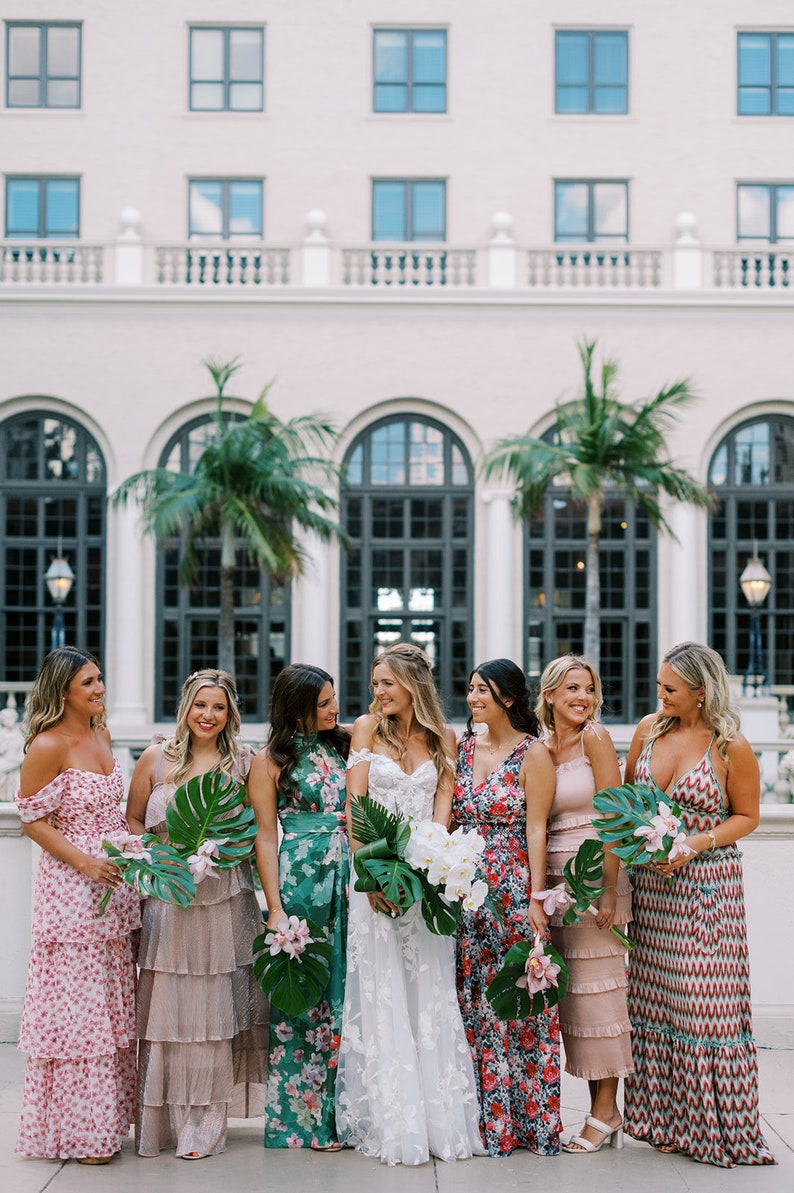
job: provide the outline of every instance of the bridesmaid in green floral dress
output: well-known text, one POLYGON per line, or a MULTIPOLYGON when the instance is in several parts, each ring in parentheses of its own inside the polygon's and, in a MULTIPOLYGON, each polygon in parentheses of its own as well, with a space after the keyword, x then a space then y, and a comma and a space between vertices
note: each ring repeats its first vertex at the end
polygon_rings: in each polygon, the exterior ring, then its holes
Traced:
POLYGON ((318 667, 292 664, 279 674, 273 686, 268 744, 255 758, 249 777, 249 796, 258 818, 257 861, 268 909, 268 927, 274 926, 285 915, 307 916, 324 929, 333 948, 330 980, 319 1005, 292 1019, 271 1008, 269 1071, 265 1109, 265 1147, 311 1147, 321 1151, 339 1148, 335 1129, 334 1089, 344 993, 349 854, 345 815, 345 761, 349 747, 349 733, 337 725, 338 708, 331 676, 318 667), (278 820, 283 831, 280 853, 278 847, 278 820))

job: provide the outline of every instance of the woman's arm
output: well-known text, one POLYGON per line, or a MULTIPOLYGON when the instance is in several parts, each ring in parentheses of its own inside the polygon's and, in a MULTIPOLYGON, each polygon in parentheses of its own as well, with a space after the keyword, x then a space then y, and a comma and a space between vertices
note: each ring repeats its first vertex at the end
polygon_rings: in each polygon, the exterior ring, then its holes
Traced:
MULTIPOLYGON (((454 772, 445 770, 440 779, 434 796, 433 813, 433 821, 448 827, 451 821, 454 784, 454 772)), ((452 761, 456 756, 456 744, 454 732, 451 728, 447 727, 444 734, 444 742, 445 752, 452 761)))
MULTIPOLYGON (((519 776, 519 781, 526 797, 526 829, 528 854, 532 892, 545 889, 546 873, 547 825, 556 787, 556 772, 551 756, 545 745, 538 741, 531 744, 526 752, 519 776)), ((528 915, 529 922, 535 934, 545 934, 548 922, 548 917, 540 901, 536 899, 530 899, 528 915)))
POLYGON ((280 770, 272 760, 267 749, 263 749, 254 758, 247 780, 248 801, 254 810, 257 826, 257 835, 255 841, 255 860, 268 910, 267 926, 272 929, 284 914, 280 893, 278 857, 278 785, 280 770))
MULTIPOLYGON (((60 830, 53 826, 47 816, 29 822, 23 822, 23 830, 26 836, 57 859, 71 866, 87 877, 110 886, 116 886, 122 880, 119 871, 104 854, 101 858, 95 858, 81 850, 69 841, 60 830)), ((56 739, 43 734, 32 742, 23 760, 20 772, 20 799, 24 800, 36 794, 50 783, 61 773, 64 754, 62 744, 56 739)))
MULTIPOLYGON (((600 791, 605 788, 619 786, 621 782, 619 763, 611 737, 603 726, 591 722, 584 732, 583 741, 585 752, 591 764, 596 791, 600 791)), ((604 890, 598 901, 596 922, 600 929, 609 929, 613 925, 616 907, 616 887, 620 863, 619 857, 606 846, 604 850, 603 879, 604 890)))
POLYGON ((146 832, 145 823, 146 808, 154 785, 156 766, 162 747, 159 743, 148 747, 140 757, 133 771, 130 783, 125 813, 130 832, 140 836, 146 832))

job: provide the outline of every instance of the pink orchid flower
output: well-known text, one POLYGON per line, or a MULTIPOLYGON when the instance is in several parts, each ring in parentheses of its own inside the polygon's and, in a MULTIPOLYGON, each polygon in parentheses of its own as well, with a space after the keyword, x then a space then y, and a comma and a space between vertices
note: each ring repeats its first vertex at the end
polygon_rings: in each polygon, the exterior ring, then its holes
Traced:
POLYGON ((686 857, 693 853, 692 849, 687 843, 687 836, 684 832, 680 832, 674 839, 668 855, 667 861, 673 861, 680 857, 686 857))
POLYGON ((531 898, 542 901, 545 914, 550 915, 557 911, 564 913, 573 905, 574 900, 567 889, 566 883, 563 881, 556 886, 547 890, 533 892, 531 898))
POLYGON ((658 826, 652 825, 641 826, 634 831, 633 835, 636 837, 644 838, 646 842, 645 848, 648 853, 654 853, 663 848, 663 841, 664 833, 659 831, 658 826))
POLYGON ((516 986, 526 988, 529 994, 534 994, 545 990, 552 986, 557 987, 560 967, 545 953, 543 943, 539 941, 531 951, 526 962, 525 973, 516 981, 516 986))

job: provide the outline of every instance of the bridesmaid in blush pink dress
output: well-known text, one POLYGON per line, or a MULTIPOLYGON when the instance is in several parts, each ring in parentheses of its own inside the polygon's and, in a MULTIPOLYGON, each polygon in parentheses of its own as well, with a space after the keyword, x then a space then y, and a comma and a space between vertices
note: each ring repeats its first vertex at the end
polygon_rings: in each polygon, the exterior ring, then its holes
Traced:
POLYGON ((84 651, 67 645, 48 654, 28 698, 26 750, 16 804, 27 835, 42 848, 34 892, 32 944, 19 1047, 29 1053, 17 1150, 23 1155, 103 1164, 121 1149, 134 1116, 135 1054, 135 967, 132 934, 140 925, 139 899, 101 849, 103 839, 128 832, 120 807, 124 786, 104 722, 104 686, 96 658, 84 651), (98 917, 99 904, 108 885, 115 889, 104 916, 98 917))
MULTIPOLYGON (((626 1005, 626 952, 611 930, 613 923, 625 928, 630 919, 630 886, 625 868, 614 854, 606 852, 603 873, 604 892, 598 901, 597 913, 565 927, 559 912, 551 918, 551 938, 569 967, 569 986, 560 1006, 560 1022, 566 1058, 566 1071, 589 1082, 591 1107, 583 1128, 563 1145, 565 1151, 576 1155, 596 1152, 607 1142, 614 1147, 622 1147, 622 1121, 617 1102, 618 1082, 632 1073, 631 1028, 626 1005)), ((579 656, 565 655, 550 662, 543 672, 536 711, 556 772, 555 793, 550 815, 547 854, 547 888, 564 881, 563 869, 586 839, 595 839, 593 797, 598 790, 621 783, 615 748, 606 730, 595 721, 602 702, 600 678, 591 664, 579 656)))

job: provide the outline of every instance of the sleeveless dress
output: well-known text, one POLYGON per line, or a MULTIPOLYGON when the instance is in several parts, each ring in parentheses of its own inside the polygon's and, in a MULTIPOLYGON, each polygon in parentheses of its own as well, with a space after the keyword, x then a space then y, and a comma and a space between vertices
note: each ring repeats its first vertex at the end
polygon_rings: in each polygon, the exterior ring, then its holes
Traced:
MULTIPOLYGON (((697 854, 668 881, 644 865, 632 869, 634 919, 629 974, 629 1012, 632 1023, 635 1075, 626 1080, 624 1126, 631 1136, 655 1144, 670 1144, 697 1160, 728 1168, 741 1164, 759 1165, 775 1162, 759 1127, 757 1053, 752 1034, 750 984, 741 863, 736 843, 697 854)), ((684 829, 689 833, 712 831, 729 813, 711 761, 713 738, 703 758, 669 792, 681 807, 684 829)), ((651 784, 651 742, 637 759, 635 781, 651 784)))
MULTIPOLYGON (((175 1148, 177 1157, 193 1151, 206 1155, 224 1152, 228 1117, 250 1117, 262 1114, 268 1043, 266 1000, 252 974, 252 941, 263 928, 249 861, 233 869, 220 871, 199 883, 194 901, 185 909, 152 898, 144 901, 139 965, 138 1026, 139 1040, 136 1128, 136 1148, 142 1156, 158 1156, 161 1148, 175 1148)), ((146 828, 166 840, 165 811, 176 785, 162 782, 165 762, 161 751, 145 815, 146 828)), ((235 777, 244 779, 250 765, 250 755, 240 756, 235 777)))
MULTIPOLYGON (((573 925, 563 926, 561 913, 551 916, 551 941, 566 960, 569 970, 569 985, 559 1008, 567 1071, 576 1077, 592 1080, 608 1077, 622 1078, 633 1072, 631 1049, 631 1028, 626 1005, 626 952, 610 931, 599 929, 593 917, 587 915, 573 925)), ((547 856, 547 887, 553 887, 563 880, 563 868, 585 840, 598 838, 591 824, 596 814, 592 801, 596 786, 589 758, 584 755, 557 766, 555 794, 550 816, 547 856)), ((630 921, 630 883, 622 862, 617 877, 615 924, 624 929, 630 921)))
POLYGON ((486 998, 487 985, 500 969, 506 953, 517 942, 534 938, 527 919, 531 889, 526 836, 526 800, 517 778, 527 749, 533 739, 526 737, 476 789, 472 777, 475 736, 467 733, 461 741, 453 803, 453 818, 466 829, 475 828, 487 841, 482 861, 488 880, 505 914, 501 920, 485 905, 477 911, 463 911, 457 939, 457 987, 462 1015, 475 1066, 478 1094, 482 1105, 481 1132, 489 1155, 507 1155, 520 1146, 543 1156, 559 1153, 560 1117, 560 1034, 557 1007, 524 1021, 501 1021, 486 998))
POLYGON ((324 931, 333 948, 330 979, 319 1005, 292 1019, 271 1006, 270 1053, 265 1109, 265 1146, 269 1148, 310 1146, 325 1147, 336 1142, 334 1093, 344 994, 349 852, 345 814, 345 764, 343 758, 317 734, 295 736, 297 761, 290 775, 290 791, 278 793, 279 817, 283 833, 279 856, 279 884, 285 913, 308 917, 324 931))
MULTIPOLYGON (((134 935, 140 923, 139 895, 124 883, 112 895, 104 915, 98 915, 100 901, 108 888, 42 850, 35 880, 30 961, 18 1048, 29 1053, 17 1150, 18 1154, 56 1159, 112 1155, 120 1150, 134 1118, 135 1055, 135 976, 134 935)), ((103 857, 102 840, 129 831, 119 806, 124 794, 120 766, 116 761, 111 775, 69 768, 30 798, 15 800, 22 821, 28 823, 45 816, 70 842, 93 857, 103 857)))
MULTIPOLYGON (((346 987, 337 1083, 337 1129, 340 1141, 388 1164, 416 1165, 427 1161, 430 1153, 444 1160, 466 1159, 481 1152, 474 1073, 455 992, 453 938, 435 935, 426 927, 418 904, 413 906, 402 916, 394 919, 371 908, 366 894, 355 890, 351 882, 346 987)), ((436 766, 428 759, 409 776, 388 756, 365 750, 351 754, 347 767, 369 761, 368 794, 403 819, 431 819, 437 782, 436 766)))

